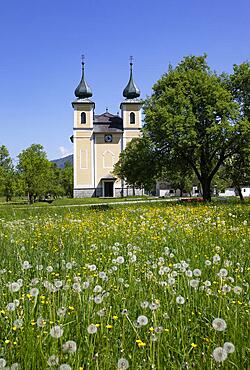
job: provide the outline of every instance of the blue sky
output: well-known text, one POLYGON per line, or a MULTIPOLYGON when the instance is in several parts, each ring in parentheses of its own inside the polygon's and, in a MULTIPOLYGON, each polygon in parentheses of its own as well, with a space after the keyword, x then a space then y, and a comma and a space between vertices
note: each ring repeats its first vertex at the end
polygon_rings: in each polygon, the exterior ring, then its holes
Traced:
POLYGON ((140 88, 143 98, 151 93, 151 87, 167 69, 169 63, 175 65, 186 55, 207 53, 209 66, 219 72, 231 72, 233 64, 237 64, 250 59, 249 43, 250 35, 250 0, 132 0, 32 0, 12 0, 0 2, 0 145, 5 144, 13 158, 33 143, 43 144, 50 160, 72 152, 72 145, 69 138, 72 133, 73 115, 71 103, 74 98, 74 90, 80 81, 81 73, 81 53, 86 55, 86 79, 92 89, 97 114, 104 112, 107 106, 111 113, 116 113, 122 100, 122 92, 129 78, 129 56, 133 55, 135 60, 134 71, 135 81, 140 88))

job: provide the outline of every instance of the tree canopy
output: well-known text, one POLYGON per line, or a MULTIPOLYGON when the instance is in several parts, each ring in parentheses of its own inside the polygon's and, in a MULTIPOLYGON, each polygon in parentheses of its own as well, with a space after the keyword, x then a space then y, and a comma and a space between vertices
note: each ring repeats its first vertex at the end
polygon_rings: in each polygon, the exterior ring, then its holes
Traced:
MULTIPOLYGON (((206 61, 206 56, 192 56, 184 58, 174 69, 171 65, 167 71, 153 87, 153 94, 145 101, 145 130, 156 148, 166 159, 176 157, 192 168, 202 186, 204 200, 211 200, 210 188, 212 179, 224 161, 238 151, 246 141, 246 137, 249 137, 249 123, 245 115, 241 115, 241 108, 237 98, 225 83, 222 77, 211 71, 206 61)), ((246 101, 246 97, 242 92, 238 99, 246 101)), ((235 71, 239 70, 235 66, 235 71)))

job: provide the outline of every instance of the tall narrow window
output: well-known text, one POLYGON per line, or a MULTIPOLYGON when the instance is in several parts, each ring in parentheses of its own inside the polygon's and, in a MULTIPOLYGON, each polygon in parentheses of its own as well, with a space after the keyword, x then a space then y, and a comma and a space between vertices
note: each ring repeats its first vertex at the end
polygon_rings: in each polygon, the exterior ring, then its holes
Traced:
POLYGON ((135 124, 135 113, 131 112, 130 115, 130 124, 135 124))
POLYGON ((81 124, 86 124, 86 114, 87 113, 83 112, 81 114, 81 124))

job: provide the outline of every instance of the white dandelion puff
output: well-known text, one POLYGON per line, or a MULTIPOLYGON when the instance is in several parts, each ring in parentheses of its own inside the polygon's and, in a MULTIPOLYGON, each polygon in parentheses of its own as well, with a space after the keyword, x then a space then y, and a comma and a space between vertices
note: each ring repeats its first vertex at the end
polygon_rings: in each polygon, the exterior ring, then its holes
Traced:
POLYGON ((219 362, 223 362, 227 357, 227 353, 226 350, 221 347, 216 347, 212 354, 212 355, 215 361, 219 362))
POLYGON ((213 256, 213 262, 214 264, 219 263, 221 259, 219 255, 217 254, 213 256))
POLYGON ((148 318, 144 315, 140 315, 137 319, 137 323, 141 326, 147 325, 148 323, 148 318))
POLYGON ((176 303, 179 304, 184 304, 185 300, 185 298, 181 296, 177 296, 176 299, 176 303))
POLYGON ((196 278, 197 277, 201 276, 201 270, 199 269, 195 269, 193 270, 193 274, 196 278))
POLYGON ((123 256, 119 256, 116 258, 116 262, 119 264, 123 264, 124 262, 125 261, 123 256))
POLYGON ((6 309, 8 311, 14 311, 16 307, 15 303, 11 302, 7 304, 6 309))
POLYGON ((223 268, 221 268, 218 274, 218 276, 222 278, 227 276, 228 274, 228 273, 227 269, 223 268))
POLYGON ((50 335, 54 338, 60 338, 63 334, 63 328, 62 330, 61 326, 57 325, 53 327, 52 327, 50 331, 50 335))
POLYGON ((236 294, 240 295, 242 292, 242 288, 239 286, 235 286, 233 290, 235 294, 236 294))
POLYGON ((6 364, 6 360, 4 358, 0 358, 0 369, 1 369, 5 368, 6 364))
POLYGON ((56 355, 52 355, 48 358, 47 362, 49 366, 55 366, 59 364, 59 359, 56 355))
POLYGON ((233 353, 235 351, 235 347, 233 343, 229 342, 225 342, 223 346, 223 349, 228 353, 233 353))
POLYGON ((35 288, 31 288, 33 289, 30 289, 30 295, 34 297, 37 297, 39 293, 39 289, 35 288))
POLYGON ((73 265, 71 262, 67 262, 65 266, 66 269, 72 269, 73 265))
POLYGON ((220 318, 217 318, 213 320, 212 325, 215 330, 219 331, 223 331, 227 328, 227 324, 226 324, 225 320, 224 320, 220 318))
POLYGON ((193 279, 189 281, 189 285, 193 288, 195 289, 198 288, 199 282, 199 280, 197 279, 193 279))
POLYGON ((102 296, 100 295, 98 295, 94 297, 94 302, 97 304, 101 304, 103 300, 102 296))
POLYGON ((140 306, 142 306, 140 307, 144 309, 148 308, 149 304, 149 302, 147 301, 142 301, 144 302, 141 302, 140 306))
POLYGON ((46 269, 47 272, 49 273, 53 272, 53 267, 51 266, 47 266, 46 269))
POLYGON ((57 315, 60 317, 64 317, 66 315, 67 309, 64 307, 60 307, 57 311, 57 315))
POLYGON ((37 326, 42 328, 43 327, 46 325, 46 321, 41 317, 40 317, 37 319, 37 323, 36 321, 37 326))
POLYGON ((117 367, 118 365, 118 370, 125 370, 129 368, 129 364, 128 360, 124 358, 120 358, 118 361, 117 367))
POLYGON ((19 370, 21 368, 19 363, 14 363, 10 366, 10 370, 19 370))
POLYGON ((16 292, 20 290, 21 286, 18 282, 15 282, 11 283, 8 285, 10 292, 16 292))
POLYGON ((96 325, 92 324, 90 324, 87 329, 88 333, 90 334, 94 334, 97 332, 97 328, 96 325))
POLYGON ((59 368, 59 370, 72 370, 71 366, 67 364, 61 364, 59 368))
POLYGON ((66 342, 62 345, 62 350, 65 352, 69 353, 73 353, 76 352, 77 348, 77 345, 75 341, 71 340, 70 340, 66 342))
POLYGON ((17 319, 13 322, 14 326, 18 329, 21 328, 23 324, 23 320, 21 319, 17 319))

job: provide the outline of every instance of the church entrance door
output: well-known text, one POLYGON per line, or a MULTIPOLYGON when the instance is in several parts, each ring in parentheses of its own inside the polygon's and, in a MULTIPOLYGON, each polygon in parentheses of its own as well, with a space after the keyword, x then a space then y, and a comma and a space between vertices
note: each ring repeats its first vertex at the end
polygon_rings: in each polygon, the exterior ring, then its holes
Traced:
POLYGON ((114 189, 114 183, 111 181, 105 181, 104 184, 104 197, 112 197, 114 196, 114 192, 113 187, 114 189))

